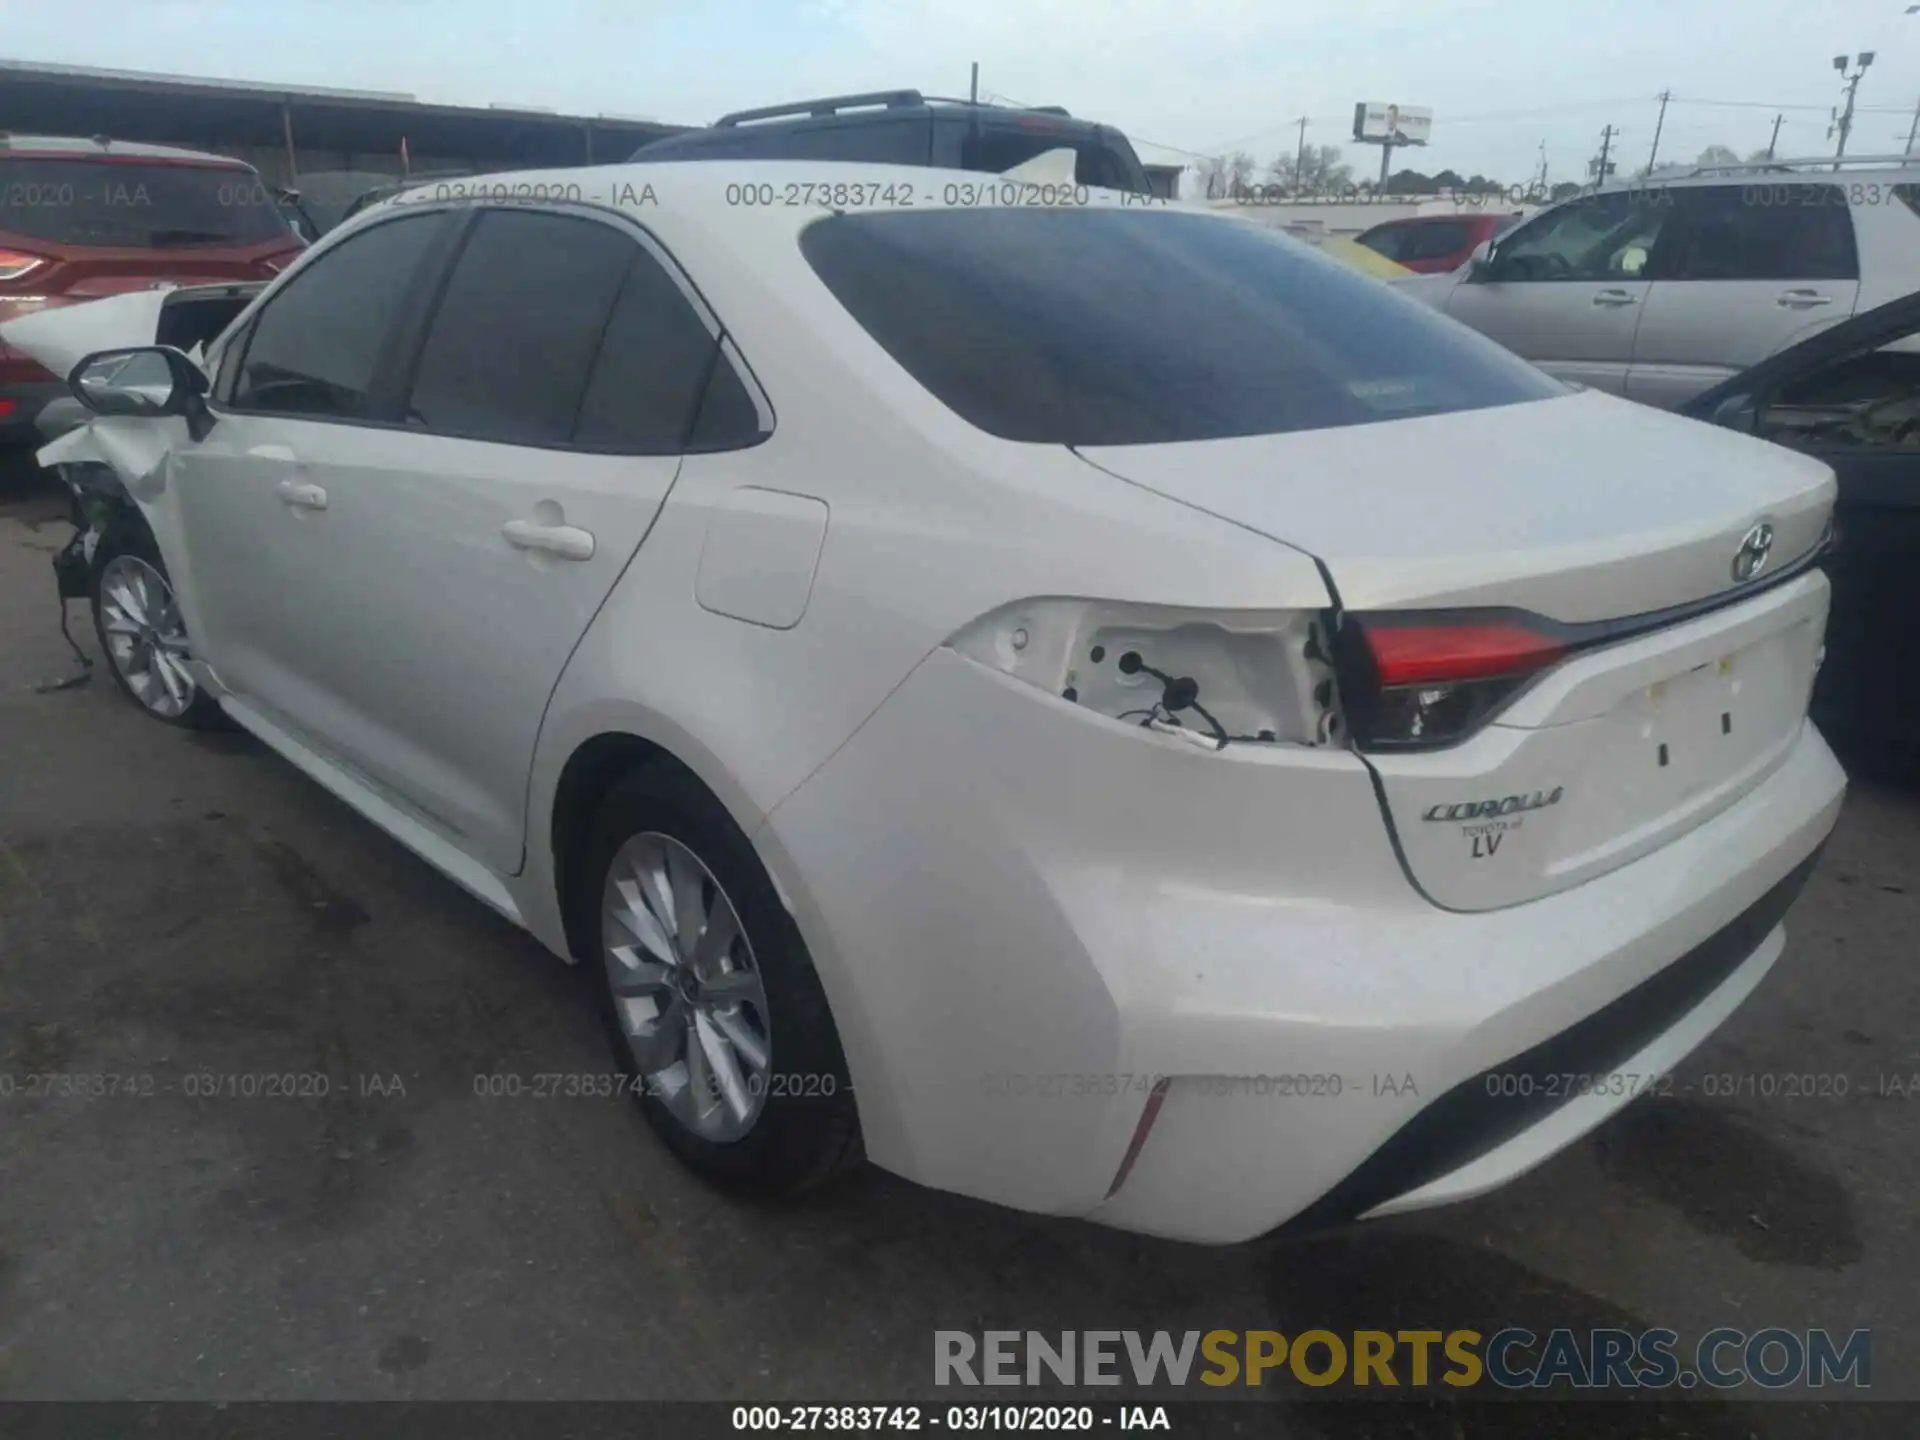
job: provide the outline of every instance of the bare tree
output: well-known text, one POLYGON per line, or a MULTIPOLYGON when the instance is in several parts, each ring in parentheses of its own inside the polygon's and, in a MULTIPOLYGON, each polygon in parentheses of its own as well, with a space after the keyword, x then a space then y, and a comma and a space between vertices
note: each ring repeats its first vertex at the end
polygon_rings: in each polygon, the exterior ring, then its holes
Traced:
POLYGON ((1695 163, 1701 167, 1735 165, 1740 164, 1740 158, 1737 152, 1725 145, 1715 144, 1707 147, 1702 151, 1695 163))
POLYGON ((1268 166, 1268 180, 1294 194, 1320 194, 1337 191, 1352 183, 1352 169, 1344 161, 1342 149, 1334 145, 1309 146, 1302 154, 1282 153, 1268 166))

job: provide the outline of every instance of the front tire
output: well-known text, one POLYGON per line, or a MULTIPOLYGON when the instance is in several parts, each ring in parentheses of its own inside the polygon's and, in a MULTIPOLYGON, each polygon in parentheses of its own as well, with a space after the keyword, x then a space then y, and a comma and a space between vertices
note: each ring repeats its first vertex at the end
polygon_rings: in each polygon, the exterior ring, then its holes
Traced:
POLYGON ((223 728, 227 721, 216 700, 199 687, 184 666, 190 654, 186 629, 167 571, 150 531, 140 521, 122 517, 111 523, 97 545, 92 568, 91 602, 96 636, 120 690, 152 718, 175 726, 197 729, 223 728))
POLYGON ((864 1156, 849 1075, 825 994, 801 937, 749 842, 724 809, 691 774, 668 762, 635 770, 609 792, 594 820, 573 895, 583 934, 593 937, 597 988, 616 1057, 652 1127, 678 1158, 706 1179, 727 1187, 766 1195, 792 1195, 856 1167, 864 1156))

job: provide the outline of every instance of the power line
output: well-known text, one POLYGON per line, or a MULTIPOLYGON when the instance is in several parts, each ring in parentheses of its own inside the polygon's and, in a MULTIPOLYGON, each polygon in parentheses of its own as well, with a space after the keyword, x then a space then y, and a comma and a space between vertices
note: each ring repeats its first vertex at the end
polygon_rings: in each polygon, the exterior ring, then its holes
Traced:
MULTIPOLYGON (((1659 95, 1575 102, 1526 109, 1444 116, 1445 126, 1542 118, 1645 103, 1650 98, 1664 108, 1684 106, 1770 110, 1777 114, 1788 112, 1827 113, 1831 108, 1825 105, 1686 97, 1667 91, 1659 95)), ((1208 161, 1233 153, 1261 139, 1295 129, 1305 117, 1311 124, 1338 126, 1346 122, 1347 115, 1326 115, 1294 118, 1221 142, 1210 150, 1199 150, 1132 135, 1134 142, 1200 161, 1208 161)), ((1856 113, 1912 114, 1910 106, 1859 106, 1856 113)), ((997 97, 1011 104, 1023 104, 1006 96, 997 97)), ((1657 133, 1664 120, 1657 122, 1657 133)))

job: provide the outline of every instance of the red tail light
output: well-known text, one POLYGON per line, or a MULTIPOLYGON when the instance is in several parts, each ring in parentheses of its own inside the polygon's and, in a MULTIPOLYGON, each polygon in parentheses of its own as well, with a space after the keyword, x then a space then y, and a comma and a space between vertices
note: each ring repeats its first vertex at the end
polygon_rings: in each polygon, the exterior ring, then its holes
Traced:
POLYGON ((1363 625, 1363 634, 1375 661, 1382 687, 1490 679, 1538 670, 1561 659, 1567 648, 1558 640, 1515 623, 1496 621, 1483 624, 1433 624, 1363 625))
POLYGON ((1348 615, 1340 631, 1338 664, 1350 734, 1362 749, 1428 749, 1454 744, 1473 733, 1535 676, 1564 657, 1572 647, 1551 623, 1512 610, 1348 615))
POLYGON ((44 257, 14 250, 0 249, 0 283, 9 282, 23 278, 46 263, 44 257))

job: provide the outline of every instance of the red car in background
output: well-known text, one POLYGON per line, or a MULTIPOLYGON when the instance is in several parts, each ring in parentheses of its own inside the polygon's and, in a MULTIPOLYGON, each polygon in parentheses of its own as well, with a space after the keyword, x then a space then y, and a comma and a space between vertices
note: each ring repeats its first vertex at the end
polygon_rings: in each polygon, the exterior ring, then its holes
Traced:
POLYGON ((1523 217, 1519 214, 1468 213, 1462 214, 1420 216, 1390 220, 1370 228, 1356 237, 1358 243, 1416 273, 1448 273, 1465 264, 1479 245, 1516 226, 1523 217))
MULTIPOLYGON (((196 284, 272 278, 305 246, 253 168, 227 156, 115 141, 0 134, 0 322, 34 311, 162 284, 196 284)), ((46 401, 66 392, 64 380, 0 344, 0 443, 32 439, 32 421, 46 401)))

